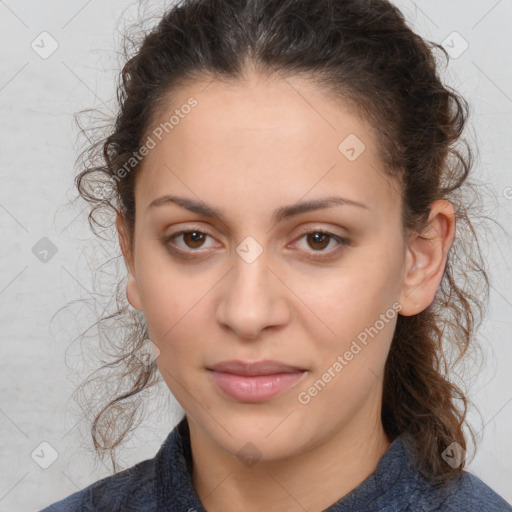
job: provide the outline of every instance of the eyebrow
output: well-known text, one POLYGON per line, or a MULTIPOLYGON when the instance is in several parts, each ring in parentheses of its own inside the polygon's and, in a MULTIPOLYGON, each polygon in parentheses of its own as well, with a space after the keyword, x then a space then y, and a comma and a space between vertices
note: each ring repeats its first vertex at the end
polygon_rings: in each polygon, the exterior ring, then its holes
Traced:
MULTIPOLYGON (((314 211, 340 205, 345 205, 354 206, 369 210, 368 206, 360 202, 336 196, 332 196, 324 198, 306 201, 278 208, 272 213, 272 219, 276 224, 284 220, 303 213, 314 211)), ((166 195, 153 200, 149 205, 147 210, 169 204, 175 204, 190 211, 206 217, 218 217, 222 222, 226 220, 222 211, 206 203, 189 198, 170 195, 166 195)))

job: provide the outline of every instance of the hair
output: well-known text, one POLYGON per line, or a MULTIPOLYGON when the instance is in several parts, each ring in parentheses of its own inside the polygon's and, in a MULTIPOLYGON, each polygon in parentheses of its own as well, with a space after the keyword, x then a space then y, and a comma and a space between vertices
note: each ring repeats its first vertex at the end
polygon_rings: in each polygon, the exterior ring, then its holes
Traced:
MULTIPOLYGON (((392 440, 404 433, 415 441, 419 471, 433 482, 447 482, 460 474, 466 461, 454 468, 443 460, 441 453, 454 441, 467 451, 466 428, 475 442, 475 433, 466 420, 469 397, 454 381, 456 365, 466 360, 472 349, 481 349, 474 339, 488 300, 489 282, 477 235, 471 219, 479 194, 469 197, 474 188, 468 178, 475 159, 471 146, 462 136, 470 111, 467 101, 441 80, 437 58, 449 56, 441 45, 424 39, 411 30, 399 9, 386 0, 184 0, 172 6, 149 32, 145 33, 132 56, 127 55, 117 86, 117 116, 105 136, 87 146, 81 157, 80 172, 75 178, 80 197, 90 205, 88 217, 90 228, 112 226, 116 215, 121 212, 133 244, 135 216, 134 187, 145 159, 136 158, 156 120, 173 105, 172 93, 185 85, 207 79, 239 84, 250 67, 263 76, 301 76, 356 109, 375 131, 385 175, 400 188, 403 200, 402 219, 404 230, 422 235, 433 201, 447 198, 456 210, 456 238, 448 253, 445 270, 432 304, 414 316, 399 315, 385 367, 381 417, 386 435, 392 440), (97 219, 98 213, 106 213, 107 224, 97 219)), ((102 387, 110 393, 95 412, 91 430, 95 451, 102 458, 108 453, 116 470, 115 451, 134 429, 140 404, 140 393, 155 385, 159 378, 156 363, 141 364, 137 354, 149 336, 143 315, 131 310, 118 285, 116 311, 98 320, 102 326, 111 321, 124 328, 122 342, 116 342, 112 359, 100 368, 115 385, 102 387)), ((89 377, 81 386, 93 382, 89 377)))

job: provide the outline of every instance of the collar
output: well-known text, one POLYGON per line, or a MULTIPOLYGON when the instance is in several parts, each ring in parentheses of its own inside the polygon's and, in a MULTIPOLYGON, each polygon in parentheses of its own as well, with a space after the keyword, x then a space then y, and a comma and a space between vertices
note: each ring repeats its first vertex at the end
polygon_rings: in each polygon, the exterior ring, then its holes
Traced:
MULTIPOLYGON (((323 512, 351 512, 376 510, 389 512, 404 508, 415 500, 419 492, 418 473, 413 464, 412 444, 406 432, 393 440, 374 471, 354 489, 323 512)), ((184 416, 167 437, 156 456, 155 479, 155 493, 158 512, 167 512, 179 510, 194 512, 206 512, 192 484, 192 460, 189 425, 184 416)))

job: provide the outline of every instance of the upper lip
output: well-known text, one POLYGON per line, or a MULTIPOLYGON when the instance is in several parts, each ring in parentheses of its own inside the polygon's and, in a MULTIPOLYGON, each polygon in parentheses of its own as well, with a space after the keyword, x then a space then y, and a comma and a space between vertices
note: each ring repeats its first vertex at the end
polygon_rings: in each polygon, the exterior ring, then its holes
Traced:
POLYGON ((208 368, 215 371, 240 375, 247 375, 251 376, 264 375, 269 375, 281 373, 290 373, 300 371, 306 371, 302 368, 286 364, 278 361, 273 361, 269 360, 257 362, 249 362, 237 360, 233 360, 231 361, 224 361, 208 368))

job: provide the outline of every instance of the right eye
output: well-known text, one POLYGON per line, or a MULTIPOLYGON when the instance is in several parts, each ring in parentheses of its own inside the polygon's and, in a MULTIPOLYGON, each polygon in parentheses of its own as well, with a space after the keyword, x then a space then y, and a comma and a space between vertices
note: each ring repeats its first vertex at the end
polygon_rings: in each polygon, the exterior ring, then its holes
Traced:
POLYGON ((164 236, 162 239, 162 243, 167 246, 172 250, 176 250, 180 252, 186 252, 190 253, 197 252, 198 249, 203 247, 207 237, 211 237, 211 235, 198 229, 192 229, 188 230, 184 230, 164 236), (184 245, 177 244, 174 240, 179 240, 181 239, 184 245))

